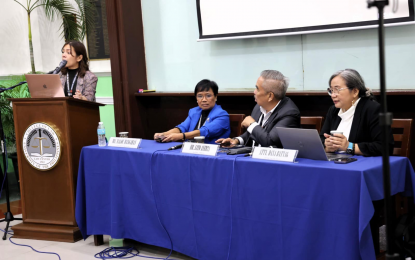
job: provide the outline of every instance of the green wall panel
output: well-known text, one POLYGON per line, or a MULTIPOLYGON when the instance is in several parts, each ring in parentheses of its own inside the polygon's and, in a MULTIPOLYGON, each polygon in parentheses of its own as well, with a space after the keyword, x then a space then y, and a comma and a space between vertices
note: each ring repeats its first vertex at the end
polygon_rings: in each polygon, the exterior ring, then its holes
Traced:
POLYGON ((96 94, 97 97, 111 97, 113 96, 112 87, 112 77, 104 76, 102 77, 98 77, 98 81, 97 85, 96 94))
MULTIPOLYGON (((110 137, 116 137, 115 128, 114 106, 112 105, 108 105, 108 104, 103 107, 100 107, 100 119, 102 123, 103 121, 106 131, 106 136, 109 140, 110 137)), ((102 97, 106 97, 106 98, 110 97, 112 98, 113 97, 112 86, 112 77, 99 77, 98 79, 96 95, 97 98, 102 97)))
POLYGON ((106 136, 108 140, 111 137, 116 137, 115 128, 114 106, 112 105, 107 105, 103 107, 100 107, 100 119, 102 123, 103 121, 106 131, 106 136))

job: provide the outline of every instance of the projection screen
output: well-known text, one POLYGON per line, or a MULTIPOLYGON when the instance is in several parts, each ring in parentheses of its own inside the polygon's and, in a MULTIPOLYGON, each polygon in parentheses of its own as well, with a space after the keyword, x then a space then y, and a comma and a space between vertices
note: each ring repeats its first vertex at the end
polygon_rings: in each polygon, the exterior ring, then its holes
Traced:
MULTIPOLYGON (((378 9, 374 7, 368 9, 366 0, 196 0, 199 26, 199 41, 206 40, 222 40, 240 38, 248 38, 313 33, 371 28, 377 27, 378 9)), ((410 24, 414 24, 414 13, 413 0, 390 0, 384 12, 386 26, 410 24)))

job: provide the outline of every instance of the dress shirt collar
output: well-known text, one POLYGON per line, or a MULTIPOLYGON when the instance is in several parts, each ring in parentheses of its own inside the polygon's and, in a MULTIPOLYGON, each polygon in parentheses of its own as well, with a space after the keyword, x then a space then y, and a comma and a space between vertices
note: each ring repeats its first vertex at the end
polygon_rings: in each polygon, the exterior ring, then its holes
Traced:
POLYGON ((275 107, 267 113, 265 109, 261 106, 260 105, 260 110, 261 112, 264 116, 271 115, 278 106, 281 101, 279 101, 275 107))

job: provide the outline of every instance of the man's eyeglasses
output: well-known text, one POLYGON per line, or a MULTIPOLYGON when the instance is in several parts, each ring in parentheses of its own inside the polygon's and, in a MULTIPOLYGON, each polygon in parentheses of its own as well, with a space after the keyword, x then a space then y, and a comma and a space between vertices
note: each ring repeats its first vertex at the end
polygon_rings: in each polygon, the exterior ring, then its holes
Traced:
POLYGON ((203 95, 199 94, 195 97, 197 97, 197 99, 202 100, 204 98, 206 98, 208 100, 212 99, 214 96, 215 95, 209 94, 203 95))
POLYGON ((346 89, 347 89, 347 87, 341 88, 336 88, 336 87, 332 89, 330 88, 327 89, 329 95, 332 96, 333 94, 338 95, 341 90, 346 89))

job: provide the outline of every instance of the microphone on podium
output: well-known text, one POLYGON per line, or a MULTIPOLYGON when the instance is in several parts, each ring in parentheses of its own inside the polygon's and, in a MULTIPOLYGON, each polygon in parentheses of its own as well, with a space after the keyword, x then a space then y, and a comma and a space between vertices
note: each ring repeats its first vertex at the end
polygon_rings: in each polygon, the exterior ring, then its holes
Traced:
POLYGON ((55 68, 55 70, 49 72, 48 74, 58 74, 62 68, 64 68, 66 66, 67 62, 66 60, 62 60, 59 65, 59 66, 55 68))

